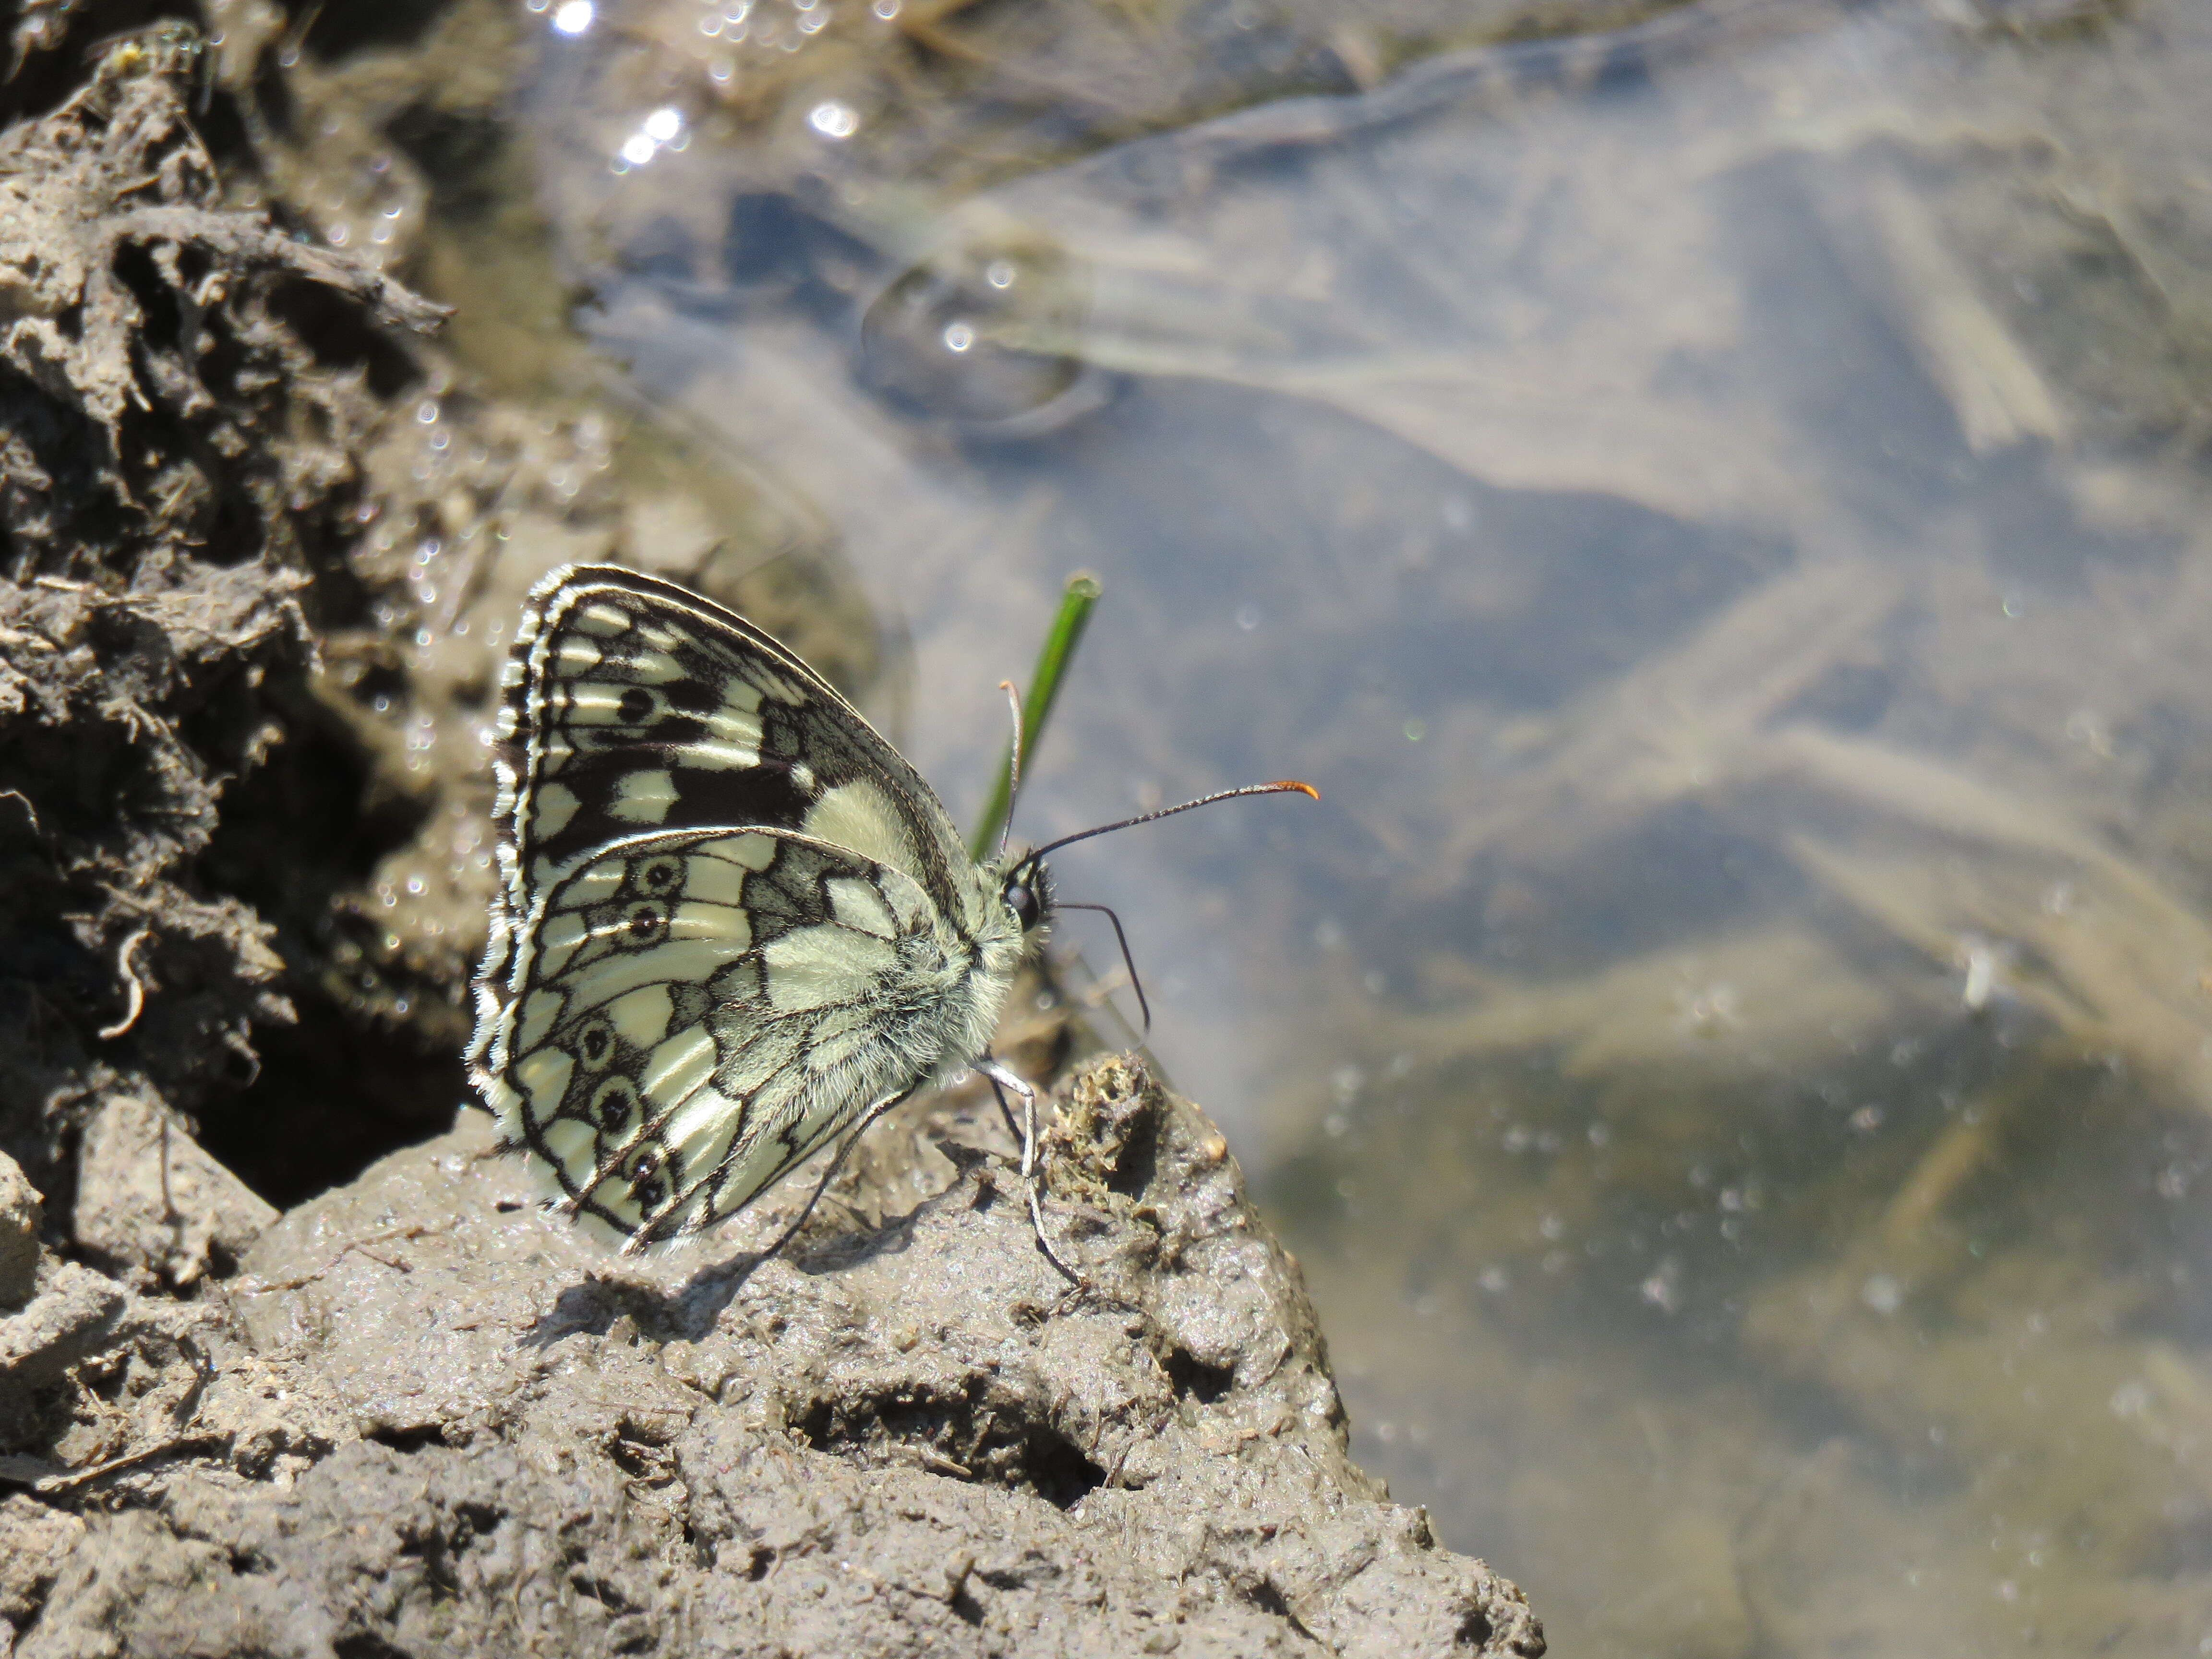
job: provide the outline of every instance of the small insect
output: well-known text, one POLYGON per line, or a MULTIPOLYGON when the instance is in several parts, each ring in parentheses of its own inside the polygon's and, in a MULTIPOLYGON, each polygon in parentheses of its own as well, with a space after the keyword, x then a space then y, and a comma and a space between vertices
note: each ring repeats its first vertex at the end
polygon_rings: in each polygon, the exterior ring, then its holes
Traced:
POLYGON ((922 1088, 974 1068, 1024 1102, 1023 1168, 1041 1249, 1073 1278, 1047 1238, 1036 1189, 1035 1091, 988 1050, 1019 960, 1055 909, 1043 855, 1075 841, 1239 794, 1316 791, 1288 780, 1229 791, 1072 836, 1019 855, 973 860, 930 787, 854 708, 793 653, 746 621, 669 582, 613 566, 556 570, 531 592, 502 679, 495 807, 500 873, 468 1057, 471 1079, 497 1120, 505 1149, 524 1152, 551 1188, 549 1202, 633 1252, 718 1224, 849 1127, 854 1133, 922 1088))

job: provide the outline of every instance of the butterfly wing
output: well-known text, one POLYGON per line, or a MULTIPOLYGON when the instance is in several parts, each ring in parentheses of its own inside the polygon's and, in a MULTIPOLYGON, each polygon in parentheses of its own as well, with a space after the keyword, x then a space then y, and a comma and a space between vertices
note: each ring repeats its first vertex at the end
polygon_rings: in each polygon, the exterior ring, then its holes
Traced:
POLYGON ((979 1053, 1002 1004, 1012 962, 984 961, 907 872, 790 831, 706 830, 628 837, 602 848, 555 880, 518 936, 508 991, 479 1079, 507 1143, 531 1150, 565 1207, 632 1249, 710 1226, 732 1213, 871 1106, 911 1091, 938 1069, 979 1053))
POLYGON ((498 819, 507 852, 507 909, 520 919, 561 873, 609 842, 645 832, 756 826, 810 834, 905 872, 955 916, 972 904, 966 854, 947 812, 925 781, 846 700, 795 655, 745 620, 673 584, 614 566, 575 566, 555 572, 532 590, 504 680, 498 819))
POLYGON ((670 583, 611 566, 558 570, 533 589, 504 678, 496 807, 502 878, 477 990, 470 1073, 512 1146, 530 1150, 569 1210, 637 1248, 726 1218, 866 1109, 975 1057, 987 1044, 1019 951, 1019 929, 927 784, 844 699, 793 654, 745 621, 670 583))

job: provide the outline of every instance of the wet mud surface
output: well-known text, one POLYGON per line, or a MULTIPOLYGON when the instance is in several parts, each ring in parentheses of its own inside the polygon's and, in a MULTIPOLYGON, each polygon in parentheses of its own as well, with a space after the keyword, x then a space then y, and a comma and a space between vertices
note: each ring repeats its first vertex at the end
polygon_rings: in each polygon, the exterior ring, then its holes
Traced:
MULTIPOLYGON (((626 558, 684 577, 783 634, 842 684, 870 684, 881 647, 802 514, 688 465, 682 447, 550 373, 503 391, 459 371, 436 338, 444 311, 313 223, 333 165, 398 193, 375 211, 404 234, 425 200, 343 125, 280 129, 244 88, 286 44, 268 15, 222 7, 221 40, 158 27, 85 52, 144 13, 28 7, 15 18, 0 199, 0 1654, 76 1655, 1295 1653, 1539 1655, 1544 1639, 1522 1595, 1361 1474, 1299 1272, 1256 1217, 1219 1132, 1132 1062, 1094 1056, 1062 1082, 1048 1162, 1048 1216, 1089 1282, 1073 1292, 1036 1252, 1000 1125, 969 1097, 923 1103, 887 1123, 784 1256, 757 1255, 799 1195, 783 1193, 710 1247, 631 1264, 601 1255, 526 1200, 523 1175, 459 1103, 463 996, 489 880, 483 717, 520 593, 567 559, 626 558)), ((1042 982, 1005 1049, 1042 1078, 1082 1045, 1042 982)))
POLYGON ((5 1503, 19 1654, 663 1652, 692 1654, 1540 1653, 1540 1629, 1517 1591, 1479 1563, 1436 1547, 1423 1513, 1395 1506, 1346 1456, 1344 1418, 1297 1271, 1255 1219, 1218 1132, 1133 1064, 1108 1058, 1079 1073, 1054 1140, 1053 1210, 1092 1286, 1073 1294, 1037 1254, 1008 1161, 951 1107, 902 1126, 909 1176, 872 1220, 848 1208, 772 1261, 729 1246, 618 1267, 537 1209, 478 1118, 264 1225, 237 1276, 182 1304, 48 1257, 28 1306, 0 1323, 22 1397, 66 1428, 0 1468, 21 1491, 5 1503))

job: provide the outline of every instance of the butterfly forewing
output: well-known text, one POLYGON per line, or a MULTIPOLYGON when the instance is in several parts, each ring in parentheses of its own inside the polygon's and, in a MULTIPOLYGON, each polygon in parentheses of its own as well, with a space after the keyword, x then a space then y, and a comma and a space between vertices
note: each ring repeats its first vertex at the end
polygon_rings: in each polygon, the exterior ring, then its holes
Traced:
POLYGON ((805 664, 743 619, 666 581, 611 568, 588 568, 540 586, 525 616, 507 686, 503 726, 509 787, 501 801, 514 852, 513 908, 520 915, 562 869, 611 840, 650 831, 750 825, 805 831, 842 844, 858 820, 875 844, 860 849, 908 871, 943 904, 957 902, 954 875, 965 861, 955 829, 929 787, 849 704, 805 664))

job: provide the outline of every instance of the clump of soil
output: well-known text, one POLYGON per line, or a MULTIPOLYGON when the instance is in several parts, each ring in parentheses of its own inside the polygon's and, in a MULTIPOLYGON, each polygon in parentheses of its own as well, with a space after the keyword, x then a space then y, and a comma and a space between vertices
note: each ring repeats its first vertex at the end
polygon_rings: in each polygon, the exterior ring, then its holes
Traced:
POLYGON ((979 1102, 942 1099, 894 1130, 908 1172, 896 1194, 853 1181, 783 1257, 757 1251, 800 1198, 784 1193, 730 1238, 619 1265, 528 1201, 526 1172, 495 1154, 480 1116, 283 1218, 186 1322, 139 1299, 57 1277, 33 1309, 66 1306, 79 1331, 105 1321, 74 1374, 99 1376, 111 1437, 82 1462, 18 1456, 0 1466, 42 1499, 0 1510, 20 1534, 21 1655, 636 1653, 925 1656, 1035 1650, 1097 1654, 1540 1655, 1543 1638, 1519 1592, 1480 1563, 1437 1547, 1422 1512, 1395 1507, 1346 1457, 1343 1413, 1295 1267, 1256 1219, 1218 1131, 1127 1060, 1103 1059, 1073 1079, 1049 1153, 1051 1224, 1087 1281, 1073 1291, 1038 1253, 1008 1145, 986 1133, 979 1102))
POLYGON ((216 164, 187 112, 198 47, 189 34, 161 31, 115 46, 59 109, 0 134, 0 926, 10 943, 0 975, 0 1146, 23 1164, 66 1226, 74 1146, 98 1102, 118 1091, 149 1093, 185 1113, 234 1091, 255 1074, 257 1035, 293 1018, 269 921, 204 878, 224 793, 289 738, 315 696, 316 630, 360 603, 344 567, 360 488, 359 454, 386 414, 368 364, 441 311, 362 263, 295 239, 264 212, 227 205, 216 164))

